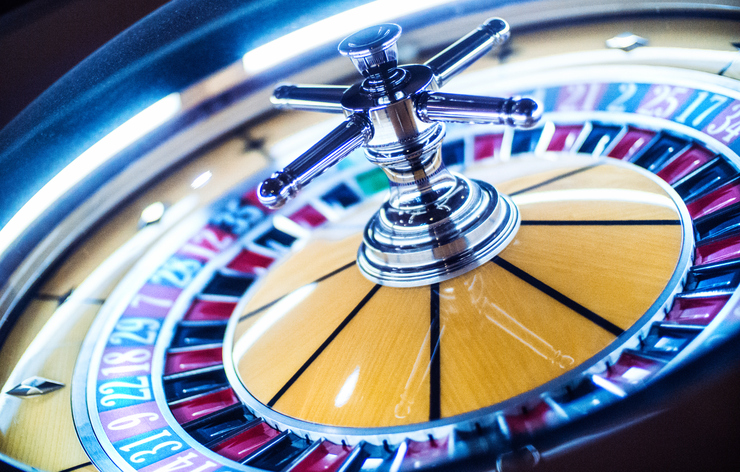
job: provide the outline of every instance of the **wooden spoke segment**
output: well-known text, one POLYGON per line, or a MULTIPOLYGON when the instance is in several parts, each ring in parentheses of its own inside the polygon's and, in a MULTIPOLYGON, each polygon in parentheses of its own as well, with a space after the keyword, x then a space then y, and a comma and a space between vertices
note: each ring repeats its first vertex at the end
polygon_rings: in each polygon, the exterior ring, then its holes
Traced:
POLYGON ((336 337, 306 370, 293 386, 275 405, 275 409, 289 415, 315 422, 342 426, 373 427, 424 422, 429 419, 429 372, 430 354, 429 289, 425 287, 404 291, 383 286, 364 305, 357 315, 336 337))
POLYGON ((500 257, 566 296, 574 300, 623 329, 627 329, 646 312, 664 289, 676 267, 682 239, 681 226, 523 226, 514 242, 500 257))
POLYGON ((577 366, 607 345, 615 337, 561 303, 494 263, 488 263, 477 270, 441 284, 441 343, 442 415, 446 417, 471 411, 497 403, 534 388, 577 366))
MULTIPOLYGON (((659 195, 665 195, 665 189, 655 181, 641 174, 633 167, 617 166, 612 163, 601 161, 597 161, 589 165, 580 166, 570 170, 566 168, 550 179, 544 180, 540 183, 512 192, 514 196, 522 194, 562 190, 585 189, 621 189, 652 193, 659 195)), ((533 176, 536 181, 539 176, 533 176)), ((511 183, 516 185, 516 181, 511 183)))
MULTIPOLYGON (((667 220, 679 225, 679 218, 675 203, 662 186, 635 168, 602 161, 598 161, 585 165, 568 165, 554 170, 550 169, 523 176, 496 185, 501 192, 510 194, 521 211, 523 225, 530 221, 574 221, 591 220, 614 221, 649 220, 667 220)), ((535 161, 530 167, 541 168, 551 163, 540 163, 535 161)), ((498 170, 494 168, 488 172, 493 174, 498 170)))
POLYGON ((538 387, 584 364, 642 318, 673 279, 685 243, 680 211, 671 193, 649 176, 632 167, 600 160, 583 165, 548 166, 529 175, 520 175, 499 185, 511 192, 522 213, 522 225, 512 243, 493 261, 454 279, 424 287, 400 289, 375 285, 364 278, 356 265, 347 262, 355 252, 361 235, 347 237, 340 242, 315 239, 268 274, 262 287, 247 304, 234 334, 234 365, 245 388, 259 402, 286 416, 313 423, 334 426, 368 428, 413 424, 458 415, 491 406, 538 387))
POLYGON ((344 272, 341 277, 333 277, 322 282, 303 286, 261 313, 243 320, 237 328, 234 346, 235 363, 241 375, 241 379, 255 397, 266 404, 271 400, 353 310, 374 285, 363 277, 355 267, 344 272))
POLYGON ((302 250, 292 257, 289 262, 272 269, 260 282, 260 289, 250 301, 245 310, 245 314, 258 310, 295 290, 331 275, 354 262, 356 258, 357 248, 362 240, 362 234, 357 234, 340 241, 321 239, 313 240, 302 250))

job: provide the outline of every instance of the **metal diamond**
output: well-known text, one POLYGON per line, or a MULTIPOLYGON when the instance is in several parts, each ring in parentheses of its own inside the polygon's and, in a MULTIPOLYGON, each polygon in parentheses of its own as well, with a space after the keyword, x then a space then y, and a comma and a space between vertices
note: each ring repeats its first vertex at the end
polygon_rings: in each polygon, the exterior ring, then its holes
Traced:
POLYGON ((7 394, 23 398, 47 394, 62 388, 66 385, 62 383, 39 377, 34 376, 23 381, 18 385, 12 389, 6 392, 7 394))
POLYGON ((606 47, 612 49, 621 49, 625 51, 630 51, 638 47, 646 46, 648 43, 647 39, 629 32, 625 32, 607 40, 606 41, 606 47))

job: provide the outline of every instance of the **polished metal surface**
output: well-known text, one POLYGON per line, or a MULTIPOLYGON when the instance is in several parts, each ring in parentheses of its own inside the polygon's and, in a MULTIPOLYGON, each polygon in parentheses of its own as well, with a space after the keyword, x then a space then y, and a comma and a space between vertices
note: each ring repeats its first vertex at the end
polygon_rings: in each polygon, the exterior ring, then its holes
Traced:
POLYGON ((520 223, 519 211, 508 198, 500 194, 490 185, 472 180, 448 170, 443 164, 440 149, 445 130, 444 124, 437 123, 416 141, 417 149, 412 150, 402 144, 373 147, 367 147, 368 159, 382 167, 390 180, 390 194, 388 199, 371 219, 365 229, 363 241, 358 252, 358 265, 367 278, 381 284, 399 287, 412 287, 442 281, 464 273, 488 261, 501 251, 515 235, 520 223))
POLYGON ((451 79, 487 53, 494 47, 498 47, 508 41, 510 34, 509 24, 500 18, 491 18, 474 30, 426 62, 425 65, 431 68, 434 73, 435 81, 440 88, 451 79))
POLYGON ((357 69, 365 78, 396 67, 398 51, 396 43, 401 34, 401 27, 392 23, 368 27, 346 38, 339 44, 338 49, 341 54, 350 57, 357 69))
POLYGON ((285 85, 277 88, 271 97, 271 101, 275 106, 308 111, 335 112, 342 113, 344 109, 341 105, 341 100, 343 95, 348 88, 344 86, 332 86, 328 85, 320 86, 303 86, 299 87, 291 85, 285 85))
POLYGON ((9 395, 25 398, 48 394, 64 387, 63 383, 35 376, 25 380, 18 385, 6 392, 9 395))
POLYGON ((272 102, 280 106, 313 111, 343 111, 350 118, 295 161, 263 182, 258 193, 261 202, 272 209, 282 206, 310 181, 361 145, 365 144, 367 158, 384 170, 390 182, 390 197, 368 223, 358 254, 358 265, 368 279, 384 285, 403 287, 427 285, 460 275, 490 260, 512 240, 519 226, 519 211, 511 200, 501 195, 492 187, 450 172, 445 168, 440 151, 445 132, 444 122, 483 123, 527 127, 534 125, 541 117, 541 108, 534 100, 437 93, 437 89, 494 47, 502 44, 509 38, 509 26, 503 19, 491 18, 424 64, 398 66, 396 44, 402 28, 394 24, 382 24, 364 29, 344 39, 339 46, 340 53, 350 57, 365 80, 346 89, 335 86, 281 86, 273 93, 272 102))
POLYGON ((364 240, 358 253, 358 265, 366 277, 384 285, 399 287, 412 287, 446 280, 469 271, 487 262, 504 249, 515 236, 520 224, 520 215, 517 207, 507 196, 498 194, 491 185, 454 175, 457 180, 452 188, 432 204, 413 207, 404 210, 393 207, 387 202, 373 218, 365 229, 364 240), (430 216, 450 215, 430 224, 404 225, 398 223, 421 222, 430 216))
POLYGON ((605 44, 607 48, 614 49, 620 49, 627 52, 637 48, 648 45, 648 40, 644 38, 629 32, 625 32, 606 40, 605 44))
POLYGON ((286 167, 283 171, 278 171, 260 185, 259 190, 260 200, 266 205, 272 208, 278 208, 295 195, 302 187, 310 182, 368 140, 372 135, 372 129, 366 118, 359 114, 351 115, 319 142, 286 167))
POLYGON ((529 127, 537 123, 541 116, 542 110, 534 100, 527 98, 520 99, 491 97, 484 97, 433 92, 420 94, 417 100, 417 113, 424 122, 453 122, 487 124, 504 124, 520 127, 529 127))

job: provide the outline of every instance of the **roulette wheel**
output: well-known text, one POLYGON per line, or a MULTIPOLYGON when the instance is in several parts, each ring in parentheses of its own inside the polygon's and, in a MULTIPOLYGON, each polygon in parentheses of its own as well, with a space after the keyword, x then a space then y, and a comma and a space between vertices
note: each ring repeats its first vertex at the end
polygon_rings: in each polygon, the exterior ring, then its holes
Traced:
POLYGON ((695 2, 376 2, 172 2, 114 40, 60 81, 0 133, 4 201, 0 234, 0 359, 0 457, 9 469, 113 471, 527 469, 716 468, 737 460, 726 448, 737 432, 738 304, 740 277, 740 70, 739 5, 695 2))

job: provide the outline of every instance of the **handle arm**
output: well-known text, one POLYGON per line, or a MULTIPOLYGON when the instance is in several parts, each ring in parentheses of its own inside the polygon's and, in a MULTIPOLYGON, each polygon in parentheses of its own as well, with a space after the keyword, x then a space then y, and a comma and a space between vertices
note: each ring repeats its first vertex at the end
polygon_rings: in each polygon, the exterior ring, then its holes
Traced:
POLYGON ((451 79, 487 53, 495 46, 499 46, 508 40, 510 33, 509 24, 501 18, 490 18, 477 28, 429 60, 424 64, 432 69, 437 86, 441 87, 451 79))
POLYGON ((369 120, 363 114, 353 114, 316 144, 283 169, 275 173, 260 184, 257 194, 261 203, 270 208, 279 208, 296 195, 298 191, 349 154, 372 138, 373 130, 369 120))
POLYGON ((281 108, 287 108, 308 111, 312 111, 342 113, 343 109, 341 105, 341 100, 344 93, 349 87, 345 86, 319 85, 321 86, 307 85, 282 85, 275 89, 271 98, 271 102, 281 108))
POLYGON ((506 124, 518 127, 531 127, 538 122, 542 114, 542 107, 534 100, 527 98, 516 99, 454 94, 434 92, 424 92, 417 97, 417 114, 423 122, 453 122, 491 124, 506 124))
POLYGON ((495 46, 499 46, 509 40, 509 24, 500 18, 489 18, 484 23, 423 64, 432 68, 437 86, 441 87, 473 63, 485 55, 495 46))

